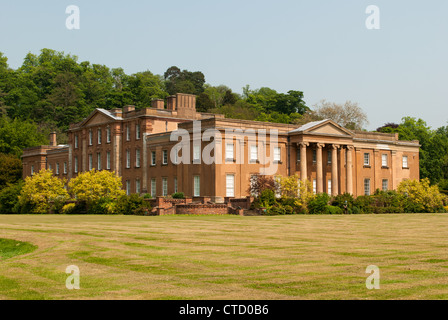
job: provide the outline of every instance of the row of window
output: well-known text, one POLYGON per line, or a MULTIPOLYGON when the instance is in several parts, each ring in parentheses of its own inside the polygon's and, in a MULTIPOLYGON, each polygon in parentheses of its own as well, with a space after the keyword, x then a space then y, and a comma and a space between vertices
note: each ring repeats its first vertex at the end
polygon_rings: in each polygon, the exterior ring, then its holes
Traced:
MULTIPOLYGON (((60 164, 58 163, 56 163, 55 174, 58 175, 60 174, 60 164)), ((67 174, 68 169, 67 168, 67 162, 64 162, 63 165, 63 174, 67 174)), ((50 170, 52 170, 52 167, 50 163, 48 166, 49 171, 50 170)), ((32 171, 34 171, 34 167, 32 165, 32 171)), ((33 172, 32 173, 33 175, 33 172)))
MULTIPOLYGON (((371 195, 371 179, 367 178, 365 179, 364 180, 364 194, 367 195, 371 195)), ((387 179, 383 179, 382 182, 382 190, 384 191, 388 191, 389 189, 389 180, 387 179)), ((330 194, 332 193, 332 180, 330 179, 328 180, 327 189, 327 193, 330 194)), ((313 191, 316 195, 317 191, 317 182, 315 178, 313 181, 313 191)))
MULTIPOLYGON (((142 139, 141 138, 141 128, 140 124, 136 124, 135 126, 136 140, 142 139)), ((106 131, 106 143, 111 143, 111 128, 107 126, 106 131)), ((102 144, 102 129, 98 127, 97 132, 97 144, 102 144)), ((130 141, 131 139, 131 134, 130 125, 126 125, 126 141, 130 141)), ((89 132, 89 146, 93 145, 94 138, 92 129, 90 129, 89 132)), ((74 146, 75 148, 79 148, 79 139, 78 135, 75 135, 74 140, 74 146)))

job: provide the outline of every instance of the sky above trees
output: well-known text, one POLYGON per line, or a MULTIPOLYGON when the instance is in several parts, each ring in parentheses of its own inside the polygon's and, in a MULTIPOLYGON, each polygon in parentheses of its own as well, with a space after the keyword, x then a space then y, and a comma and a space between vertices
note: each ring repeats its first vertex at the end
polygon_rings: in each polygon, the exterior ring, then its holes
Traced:
POLYGON ((192 0, 112 2, 79 0, 75 3, 80 9, 80 30, 68 30, 65 25, 67 3, 55 0, 34 1, 26 0, 18 2, 4 2, 0 14, 0 49, 8 58, 9 65, 15 69, 19 68, 28 52, 38 53, 44 47, 77 55, 81 61, 107 65, 111 68, 122 67, 127 75, 147 70, 162 75, 170 66, 177 66, 182 70, 201 70, 207 77, 207 82, 214 86, 225 84, 234 92, 242 94, 242 89, 248 83, 253 88, 269 87, 281 93, 299 89, 304 92, 304 99, 309 107, 324 99, 343 104, 346 100, 356 101, 367 114, 369 121, 368 129, 373 130, 384 124, 385 113, 388 121, 399 123, 404 116, 424 118, 431 127, 436 128, 447 124, 448 97, 445 93, 448 49, 448 42, 444 41, 448 30, 448 1, 374 1, 380 10, 381 30, 367 30, 365 26, 366 10, 371 1, 358 0, 336 1, 325 0, 309 1, 278 0, 212 1, 192 0))

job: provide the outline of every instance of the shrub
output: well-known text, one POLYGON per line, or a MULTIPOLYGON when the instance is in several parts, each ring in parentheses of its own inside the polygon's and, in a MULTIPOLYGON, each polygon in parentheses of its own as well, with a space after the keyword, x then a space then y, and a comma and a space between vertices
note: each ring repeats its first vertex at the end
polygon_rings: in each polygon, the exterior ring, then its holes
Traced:
POLYGON ((151 194, 147 193, 143 195, 143 198, 146 199, 152 199, 152 198, 151 194))
POLYGON ((347 204, 347 209, 349 210, 353 207, 354 199, 352 195, 348 193, 344 193, 336 196, 332 199, 331 204, 332 206, 336 206, 344 210, 344 205, 347 204))
POLYGON ((372 196, 362 195, 363 196, 359 196, 354 200, 353 205, 359 209, 360 213, 374 213, 374 206, 373 208, 374 199, 372 196))
POLYGON ((15 210, 16 205, 17 205, 20 193, 23 186, 23 182, 19 182, 18 184, 10 185, 4 188, 0 191, 0 214, 6 214, 17 213, 15 210))
POLYGON ((70 203, 65 205, 64 205, 61 210, 61 213, 64 214, 71 214, 75 211, 76 205, 75 203, 70 203))
POLYGON ((184 193, 182 192, 176 192, 178 193, 173 193, 172 196, 173 199, 185 199, 184 193))
POLYGON ((59 212, 65 202, 69 197, 68 193, 65 189, 65 179, 60 179, 54 176, 51 170, 42 170, 31 177, 27 177, 24 184, 19 197, 18 207, 20 207, 21 213, 35 213, 40 214, 49 213, 51 209, 55 212, 59 212), (30 211, 28 212, 24 212, 24 208, 30 211))
POLYGON ((123 195, 118 199, 115 212, 118 214, 129 215, 143 215, 149 213, 151 207, 148 201, 146 201, 137 194, 133 194, 129 196, 123 195))
MULTIPOLYGON (((102 199, 116 199, 126 193, 122 189, 122 181, 121 177, 115 175, 115 173, 106 170, 100 171, 91 170, 91 171, 80 173, 77 177, 70 180, 69 185, 70 190, 77 200, 83 201, 87 202, 90 212, 90 206, 94 206, 96 201, 102 199)), ((100 200, 105 201, 107 200, 100 200)))
POLYGON ((327 205, 328 205, 330 198, 328 194, 326 193, 319 193, 321 194, 317 194, 315 198, 308 202, 308 212, 311 214, 321 214, 325 213, 327 205))
POLYGON ((89 205, 88 210, 88 214, 115 214, 116 212, 117 202, 113 199, 108 197, 104 197, 95 201, 89 205))
POLYGON ((276 199, 274 191, 270 189, 266 189, 261 192, 261 193, 258 200, 259 204, 261 207, 265 207, 267 208, 272 206, 276 203, 276 199))
POLYGON ((422 212, 437 212, 443 209, 444 201, 445 196, 441 194, 437 185, 430 186, 430 182, 428 178, 425 178, 420 181, 416 180, 406 180, 401 182, 398 187, 397 191, 402 194, 409 198, 415 205, 420 205, 422 209, 421 213, 422 212))
POLYGON ((339 207, 330 205, 326 205, 324 213, 327 214, 341 214, 345 213, 342 211, 344 210, 339 207))

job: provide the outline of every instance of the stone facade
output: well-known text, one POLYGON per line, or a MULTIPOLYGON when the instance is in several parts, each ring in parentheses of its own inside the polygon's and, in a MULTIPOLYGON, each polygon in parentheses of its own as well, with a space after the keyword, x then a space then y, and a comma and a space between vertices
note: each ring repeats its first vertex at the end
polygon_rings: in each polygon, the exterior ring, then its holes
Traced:
POLYGON ((162 100, 154 100, 151 108, 137 110, 132 106, 111 110, 96 109, 85 121, 70 126, 67 145, 57 145, 56 137, 52 136, 51 145, 25 149, 23 155, 23 177, 45 168, 51 168, 56 176, 70 180, 80 172, 92 169, 113 171, 122 178, 124 189, 129 193, 150 193, 153 197, 170 195, 175 192, 183 192, 194 201, 224 203, 226 198, 242 198, 247 196, 251 176, 262 172, 275 163, 276 169, 272 175, 287 176, 297 174, 300 178, 312 181, 315 192, 326 192, 333 195, 349 192, 355 196, 373 193, 377 189, 395 189, 403 179, 419 179, 419 141, 399 141, 397 135, 372 132, 351 131, 329 120, 313 122, 300 126, 294 125, 230 119, 218 115, 195 112, 195 95, 178 94, 168 98, 166 102, 162 100), (176 130, 188 133, 191 138, 187 144, 191 154, 178 153, 177 164, 170 153, 180 142, 171 140, 171 133, 176 130), (215 141, 215 162, 208 165, 200 155, 209 150, 211 140, 215 141), (213 132, 208 139, 204 138, 207 132, 213 132), (234 135, 226 135, 230 129, 234 135))

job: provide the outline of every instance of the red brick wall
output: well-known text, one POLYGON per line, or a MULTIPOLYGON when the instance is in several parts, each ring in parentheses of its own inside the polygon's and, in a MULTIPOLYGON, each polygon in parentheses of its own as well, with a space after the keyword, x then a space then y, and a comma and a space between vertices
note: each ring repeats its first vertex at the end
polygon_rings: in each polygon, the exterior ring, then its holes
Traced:
POLYGON ((176 214, 189 214, 191 215, 198 214, 208 215, 206 214, 223 215, 228 214, 228 209, 227 205, 223 204, 213 204, 215 205, 207 204, 186 204, 184 205, 177 205, 176 208, 176 214))

